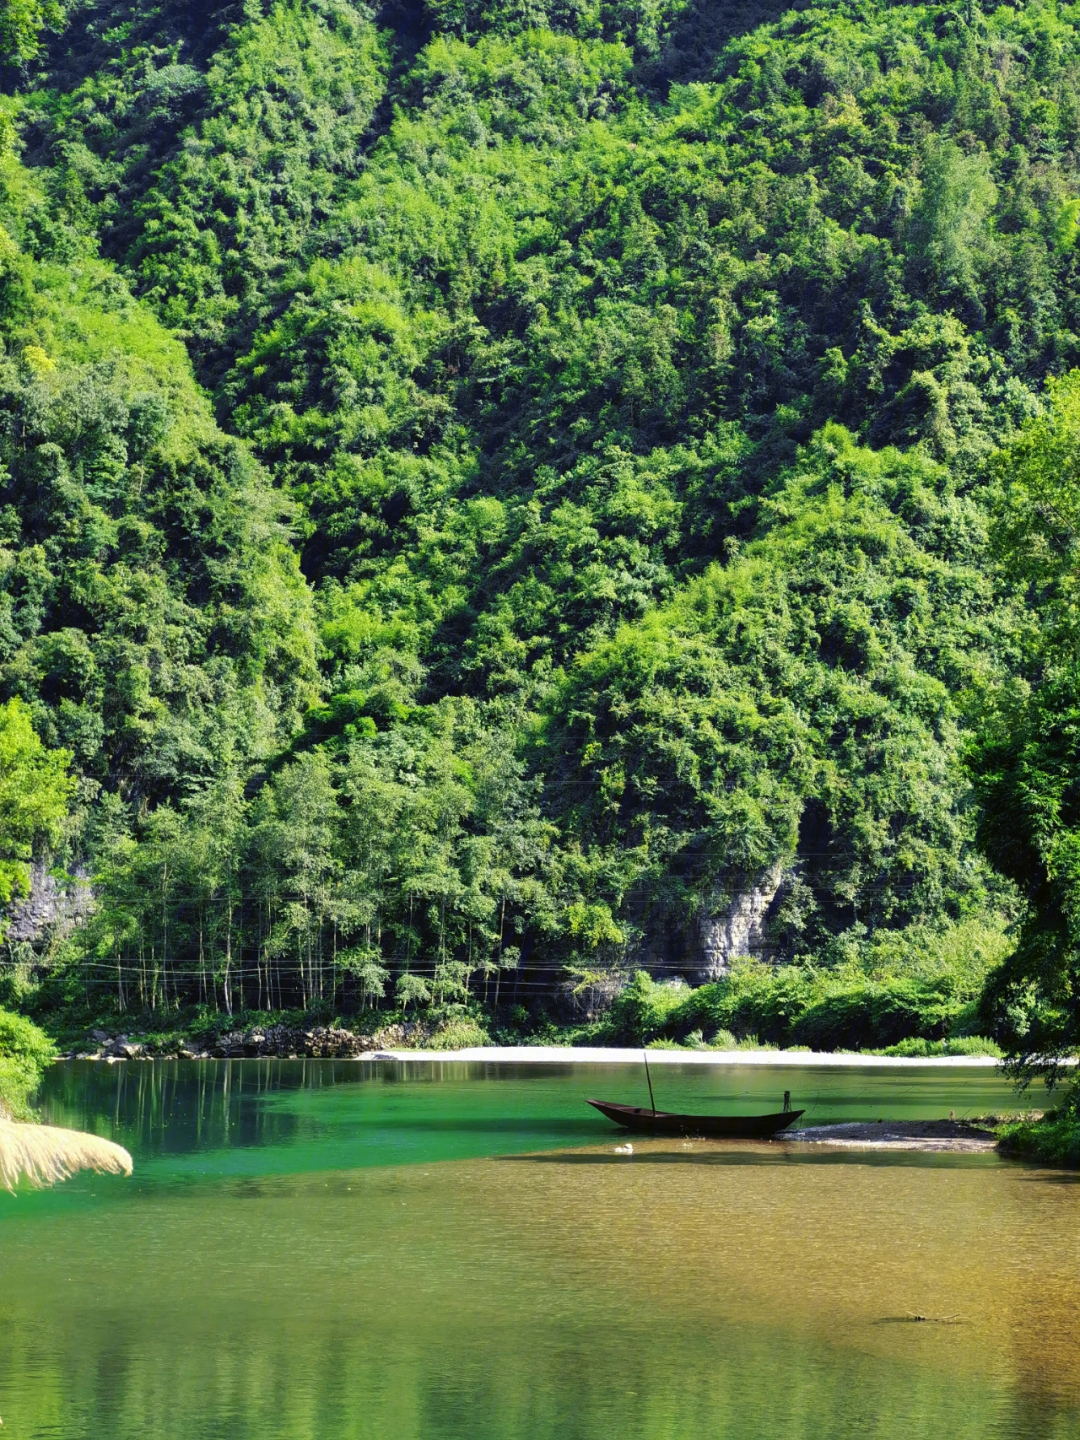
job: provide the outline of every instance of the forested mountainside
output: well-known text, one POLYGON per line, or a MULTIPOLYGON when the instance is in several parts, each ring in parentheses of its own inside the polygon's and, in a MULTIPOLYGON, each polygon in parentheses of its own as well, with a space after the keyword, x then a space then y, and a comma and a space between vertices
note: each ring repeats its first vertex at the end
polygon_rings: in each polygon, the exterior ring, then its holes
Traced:
MULTIPOLYGON (((242 5, 1 0, 3 49, 0 698, 24 701, 46 746, 68 750, 78 786, 58 860, 95 885, 95 912, 73 932, 14 925, 7 940, 24 1000, 50 988, 123 1008, 506 1001, 544 1005, 611 992, 634 969, 707 981, 745 953, 814 974, 921 978, 969 1001, 1039 908, 1054 825, 1072 826, 1071 780, 1047 775, 1038 805, 1015 748, 1071 620, 1072 521, 1035 485, 1025 507, 1016 480, 1051 430, 1046 382, 1080 364, 1080 7, 1051 3, 716 5, 704 0, 433 0, 371 8, 319 0, 248 0, 242 5)), ((1024 1027, 1000 980, 999 1020, 1024 1027)))

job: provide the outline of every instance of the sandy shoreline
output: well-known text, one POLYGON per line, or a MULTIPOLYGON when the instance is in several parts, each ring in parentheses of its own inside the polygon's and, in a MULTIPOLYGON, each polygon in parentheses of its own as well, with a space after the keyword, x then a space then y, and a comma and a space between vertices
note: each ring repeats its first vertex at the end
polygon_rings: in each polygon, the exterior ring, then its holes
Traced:
MULTIPOLYGON (((717 1066, 760 1066, 878 1068, 997 1068, 1002 1062, 991 1056, 960 1056, 919 1058, 883 1057, 858 1054, 800 1051, 767 1050, 705 1051, 648 1049, 649 1065, 679 1064, 717 1066)), ((489 1046, 467 1048, 455 1051, 383 1050, 365 1058, 391 1059, 397 1061, 439 1061, 538 1064, 565 1063, 600 1065, 641 1064, 643 1051, 637 1048, 546 1046, 489 1046)))

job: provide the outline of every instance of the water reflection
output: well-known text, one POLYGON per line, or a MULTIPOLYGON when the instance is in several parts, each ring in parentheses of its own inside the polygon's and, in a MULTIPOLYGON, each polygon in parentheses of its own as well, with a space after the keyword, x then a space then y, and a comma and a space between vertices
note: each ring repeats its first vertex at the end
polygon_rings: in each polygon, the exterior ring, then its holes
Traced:
MULTIPOLYGON (((403 1162, 427 1154, 426 1137, 439 1137, 438 1158, 570 1144, 582 1145, 616 1132, 583 1103, 599 1086, 613 1096, 633 1098, 642 1085, 641 1066, 615 1066, 599 1070, 570 1063, 541 1066, 468 1062, 358 1062, 312 1059, 101 1064, 71 1061, 51 1068, 41 1097, 45 1115, 53 1123, 91 1129, 119 1140, 140 1159, 250 1149, 277 1155, 292 1147, 306 1150, 305 1166, 403 1162), (346 1130, 354 1141, 347 1152, 341 1142, 346 1130)), ((884 1112, 897 1119, 985 1113, 1015 1103, 1008 1080, 993 1071, 802 1069, 666 1066, 655 1082, 661 1103, 674 1109, 715 1108, 731 1113, 750 1113, 777 1106, 786 1088, 807 1108, 806 1123, 875 1118, 884 1112)))

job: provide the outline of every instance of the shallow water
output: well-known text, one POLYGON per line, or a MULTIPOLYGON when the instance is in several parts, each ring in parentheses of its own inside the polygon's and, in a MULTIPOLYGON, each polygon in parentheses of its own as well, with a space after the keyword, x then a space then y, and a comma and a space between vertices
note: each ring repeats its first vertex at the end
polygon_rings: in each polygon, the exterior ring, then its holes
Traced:
MULTIPOLYGON (((136 1157, 134 1179, 83 1177, 51 1192, 0 1196, 0 1413, 8 1436, 261 1440, 623 1440, 806 1440, 1080 1436, 1080 1187, 1073 1178, 981 1156, 860 1153, 778 1143, 635 1142, 632 1157, 613 1153, 622 1137, 581 1103, 587 1093, 641 1103, 642 1075, 632 1068, 226 1062, 57 1066, 43 1102, 53 1122, 84 1125, 124 1141, 136 1157)), ((1013 1103, 1006 1083, 987 1071, 665 1070, 654 1079, 662 1107, 772 1108, 788 1088, 811 1121, 981 1113, 1013 1103)))

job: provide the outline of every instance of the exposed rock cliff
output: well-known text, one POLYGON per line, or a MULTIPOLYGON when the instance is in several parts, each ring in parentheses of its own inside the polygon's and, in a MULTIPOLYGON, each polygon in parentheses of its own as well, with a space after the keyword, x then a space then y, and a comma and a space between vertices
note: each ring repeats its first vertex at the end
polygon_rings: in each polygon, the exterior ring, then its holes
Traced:
POLYGON ((29 893, 12 904, 6 938, 15 941, 38 942, 51 932, 69 930, 86 918, 93 906, 93 895, 86 873, 77 867, 73 875, 57 877, 46 860, 35 860, 31 866, 29 893))
POLYGON ((698 984, 718 979, 727 974, 735 957, 750 955, 769 959, 768 920, 781 895, 784 873, 782 865, 777 862, 747 887, 736 890, 718 888, 700 912, 697 921, 697 954, 694 958, 693 983, 698 984))

